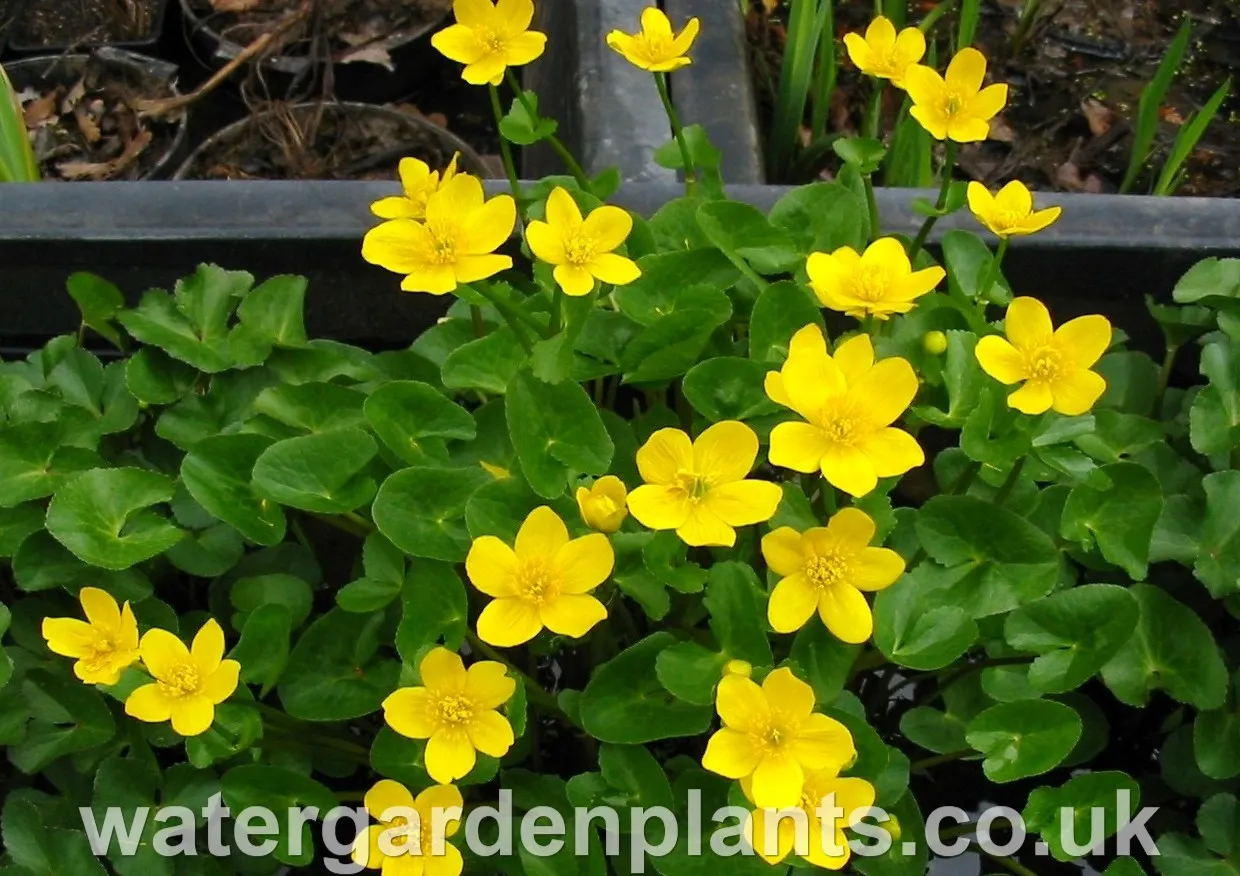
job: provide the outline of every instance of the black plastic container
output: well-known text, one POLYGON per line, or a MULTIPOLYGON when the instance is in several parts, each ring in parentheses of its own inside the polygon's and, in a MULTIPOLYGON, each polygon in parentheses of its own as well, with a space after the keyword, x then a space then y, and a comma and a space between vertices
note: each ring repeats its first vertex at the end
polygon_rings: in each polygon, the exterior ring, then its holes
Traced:
MULTIPOLYGON (((28 15, 43 2, 52 2, 52 0, 16 0, 15 5, 20 7, 20 14, 14 17, 8 36, 8 54, 17 57, 87 51, 100 47, 110 47, 138 51, 153 52, 160 40, 164 27, 170 0, 155 0, 151 13, 149 33, 132 39, 110 39, 86 40, 75 43, 51 43, 43 44, 32 42, 23 37, 22 16, 28 15)), ((2 25, 0 25, 0 49, 4 48, 2 25)))
MULTIPOLYGON (((103 64, 109 74, 135 84, 140 83, 150 87, 151 96, 173 97, 179 94, 175 84, 178 68, 171 63, 120 49, 105 47, 88 54, 78 54, 36 57, 6 63, 5 67, 16 91, 47 84, 70 86, 82 76, 88 63, 103 64)), ((144 180, 166 179, 183 158, 186 148, 188 110, 182 110, 178 116, 164 123, 171 129, 171 137, 163 147, 162 153, 140 178, 144 180)))

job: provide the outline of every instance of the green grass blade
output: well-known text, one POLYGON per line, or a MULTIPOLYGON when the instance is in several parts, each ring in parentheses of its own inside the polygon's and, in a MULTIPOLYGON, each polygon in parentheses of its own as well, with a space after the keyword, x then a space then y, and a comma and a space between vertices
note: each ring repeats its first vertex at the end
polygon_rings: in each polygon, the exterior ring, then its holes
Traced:
POLYGON ((4 68, 0 65, 0 182, 34 182, 40 179, 38 167, 29 140, 20 103, 4 68))
POLYGON ((811 132, 814 139, 826 136, 831 102, 836 87, 839 65, 833 10, 834 2, 825 2, 823 8, 825 18, 820 36, 816 64, 815 84, 813 88, 811 132))
POLYGON ((1182 166, 1194 149, 1230 92, 1233 80, 1229 77, 1213 94, 1199 112, 1191 116, 1181 128, 1174 142, 1173 147, 1164 164, 1154 191, 1155 195, 1171 195, 1182 179, 1181 172, 1182 166))
POLYGON ((1120 189, 1120 193, 1128 193, 1148 158, 1159 121, 1159 110, 1182 61, 1191 35, 1191 20, 1186 16, 1149 84, 1143 89, 1138 102, 1138 112, 1129 162, 1120 189))
POLYGON ((883 172, 883 185, 893 187, 929 187, 933 185, 932 151, 933 147, 931 137, 920 124, 907 113, 907 99, 895 126, 891 147, 888 152, 883 172))
POLYGON ((798 140, 798 132, 803 119, 813 77, 815 59, 823 26, 830 12, 828 8, 833 0, 795 0, 790 5, 786 47, 781 66, 768 154, 768 172, 773 180, 782 180, 798 140))
POLYGON ((907 0, 883 0, 882 6, 884 16, 891 20, 897 31, 902 30, 906 25, 908 4, 907 0))
POLYGON ((958 21, 956 48, 957 52, 973 43, 976 34, 980 16, 980 0, 962 0, 958 21))

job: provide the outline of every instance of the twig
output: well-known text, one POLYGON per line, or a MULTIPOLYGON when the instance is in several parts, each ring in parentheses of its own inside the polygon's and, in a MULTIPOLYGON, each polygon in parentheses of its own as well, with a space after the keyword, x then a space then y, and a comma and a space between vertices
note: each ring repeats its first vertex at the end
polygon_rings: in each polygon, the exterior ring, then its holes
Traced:
POLYGON ((213 74, 210 78, 191 93, 170 98, 138 101, 136 107, 141 117, 158 117, 167 115, 182 109, 198 101, 213 91, 241 66, 263 52, 277 37, 281 36, 308 15, 312 7, 312 2, 305 2, 302 6, 281 21, 271 30, 259 36, 242 49, 237 55, 213 74))

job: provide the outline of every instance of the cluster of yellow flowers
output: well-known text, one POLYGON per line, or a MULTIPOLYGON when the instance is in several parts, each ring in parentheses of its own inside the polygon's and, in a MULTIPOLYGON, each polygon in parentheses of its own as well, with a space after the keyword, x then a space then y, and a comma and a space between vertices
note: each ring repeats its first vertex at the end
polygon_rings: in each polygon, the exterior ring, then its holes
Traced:
POLYGON ((128 602, 121 606, 107 591, 87 586, 78 593, 86 620, 74 618, 44 618, 41 632, 51 652, 76 659, 73 672, 86 684, 116 685, 126 669, 140 661, 155 681, 135 689, 125 700, 125 712, 141 721, 159 723, 170 720, 174 732, 189 738, 204 733, 214 721, 215 707, 230 697, 238 686, 240 663, 224 657, 224 633, 214 618, 209 620, 197 631, 190 649, 174 634, 159 628, 150 629, 139 639, 137 621, 128 602))

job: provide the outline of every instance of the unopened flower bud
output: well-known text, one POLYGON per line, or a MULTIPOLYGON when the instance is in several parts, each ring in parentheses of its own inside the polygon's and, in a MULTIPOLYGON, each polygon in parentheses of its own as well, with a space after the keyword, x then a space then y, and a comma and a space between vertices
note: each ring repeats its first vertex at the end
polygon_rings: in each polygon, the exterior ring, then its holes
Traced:
POLYGON ((941 355, 947 350, 947 338, 944 332, 936 330, 925 333, 923 337, 923 349, 928 353, 932 355, 941 355))

